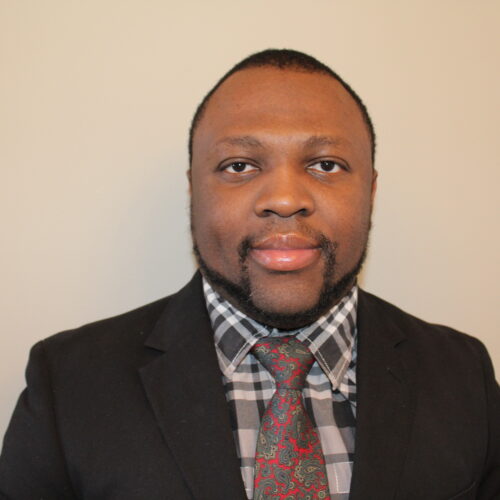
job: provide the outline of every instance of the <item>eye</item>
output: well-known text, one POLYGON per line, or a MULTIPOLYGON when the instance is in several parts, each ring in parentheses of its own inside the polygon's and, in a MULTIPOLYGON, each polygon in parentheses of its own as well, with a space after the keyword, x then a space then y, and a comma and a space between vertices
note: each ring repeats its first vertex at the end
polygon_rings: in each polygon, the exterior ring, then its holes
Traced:
POLYGON ((237 161, 224 166, 222 170, 229 173, 234 174, 244 174, 252 172, 257 170, 258 168, 246 162, 237 161))
POLYGON ((311 170, 315 172, 322 173, 337 173, 345 168, 338 162, 331 160, 322 160, 314 163, 308 166, 308 170, 311 170))

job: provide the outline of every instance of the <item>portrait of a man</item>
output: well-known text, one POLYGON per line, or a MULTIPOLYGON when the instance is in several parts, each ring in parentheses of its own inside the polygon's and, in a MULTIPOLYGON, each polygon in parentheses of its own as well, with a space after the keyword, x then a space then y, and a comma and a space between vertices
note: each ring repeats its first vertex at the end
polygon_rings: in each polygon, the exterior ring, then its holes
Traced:
POLYGON ((0 462, 0 497, 8 499, 256 499, 473 499, 492 500, 500 495, 500 394, 488 353, 480 340, 446 327, 428 323, 361 289, 357 280, 366 255, 377 184, 376 135, 370 114, 361 97, 333 70, 310 55, 293 49, 267 49, 245 58, 226 73, 202 100, 192 119, 189 142, 189 181, 192 242, 198 270, 180 291, 138 309, 47 338, 34 346, 27 369, 27 386, 19 400, 6 435, 0 462))

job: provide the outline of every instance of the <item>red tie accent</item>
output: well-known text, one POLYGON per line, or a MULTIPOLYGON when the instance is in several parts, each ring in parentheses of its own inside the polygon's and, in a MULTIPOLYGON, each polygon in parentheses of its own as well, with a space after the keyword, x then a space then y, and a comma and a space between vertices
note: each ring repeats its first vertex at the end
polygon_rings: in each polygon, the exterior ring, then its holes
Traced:
POLYGON ((271 337, 257 343, 253 348, 253 353, 275 379, 276 390, 263 415, 257 442, 254 484, 254 500, 330 499, 324 458, 319 437, 305 409, 302 397, 302 390, 308 373, 314 361, 313 356, 307 347, 293 337, 271 337))

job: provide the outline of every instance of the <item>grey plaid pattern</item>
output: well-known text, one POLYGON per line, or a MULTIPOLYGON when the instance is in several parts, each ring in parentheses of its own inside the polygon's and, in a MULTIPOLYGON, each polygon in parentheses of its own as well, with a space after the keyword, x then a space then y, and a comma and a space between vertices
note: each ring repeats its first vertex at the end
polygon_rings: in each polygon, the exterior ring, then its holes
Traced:
POLYGON ((275 390, 274 379, 249 350, 257 341, 266 336, 296 335, 297 339, 306 344, 314 356, 315 361, 307 377, 303 394, 306 408, 319 434, 326 463, 331 500, 348 500, 354 453, 356 401, 356 314, 358 290, 356 286, 331 310, 311 325, 293 332, 284 332, 263 325, 246 316, 217 294, 207 282, 203 280, 204 291, 208 310, 214 332, 215 345, 230 411, 237 452, 240 459, 241 471, 248 498, 252 500, 256 442, 263 413, 275 390))

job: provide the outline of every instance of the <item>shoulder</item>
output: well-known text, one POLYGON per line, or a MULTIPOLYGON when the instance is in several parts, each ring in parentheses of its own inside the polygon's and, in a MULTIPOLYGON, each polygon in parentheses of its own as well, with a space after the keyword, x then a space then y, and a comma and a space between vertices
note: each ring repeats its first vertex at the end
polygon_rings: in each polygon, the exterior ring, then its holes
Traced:
POLYGON ((46 347, 53 349, 67 348, 74 344, 80 345, 88 343, 110 344, 125 341, 129 339, 136 338, 140 340, 146 334, 151 331, 158 319, 172 297, 168 296, 118 315, 89 323, 79 327, 61 332, 51 336, 41 341, 46 347))
POLYGON ((481 341, 469 334, 464 333, 445 325, 430 323, 404 311, 398 307, 370 293, 360 290, 359 303, 359 320, 366 325, 368 323, 375 329, 392 332, 394 338, 399 338, 401 342, 407 343, 421 352, 429 352, 444 357, 448 356, 452 358, 456 356, 461 359, 469 361, 474 358, 483 362, 486 356, 489 362, 487 351, 481 341))
POLYGON ((180 290, 173 294, 119 315, 87 324, 74 329, 63 331, 38 342, 33 348, 31 358, 47 362, 56 373, 68 371, 75 374, 81 366, 87 370, 110 370, 121 367, 128 369, 141 366, 155 355, 155 349, 149 348, 148 342, 155 334, 168 335, 172 328, 166 331, 165 324, 174 327, 175 323, 182 320, 182 315, 193 314, 193 309, 203 307, 202 299, 196 300, 201 293, 201 278, 197 274, 180 290))
POLYGON ((119 397, 126 397, 125 390, 132 396, 140 393, 138 370, 147 364, 157 356, 157 352, 144 346, 146 339, 153 330, 171 299, 167 297, 128 312, 58 333, 40 341, 32 347, 26 369, 27 398, 38 403, 50 401, 57 408, 62 409, 71 406, 79 409, 81 403, 87 401, 99 401, 103 406, 119 397))
POLYGON ((27 377, 30 370, 40 367, 46 372, 54 384, 70 381, 75 384, 77 380, 83 379, 91 374, 103 373, 113 370, 117 373, 136 369, 148 361, 153 354, 144 349, 145 340, 149 336, 171 299, 169 296, 127 312, 55 334, 40 341, 32 347, 28 364, 27 377))

